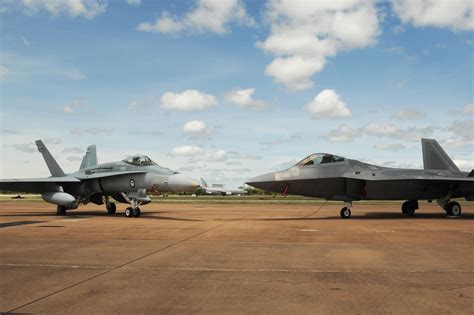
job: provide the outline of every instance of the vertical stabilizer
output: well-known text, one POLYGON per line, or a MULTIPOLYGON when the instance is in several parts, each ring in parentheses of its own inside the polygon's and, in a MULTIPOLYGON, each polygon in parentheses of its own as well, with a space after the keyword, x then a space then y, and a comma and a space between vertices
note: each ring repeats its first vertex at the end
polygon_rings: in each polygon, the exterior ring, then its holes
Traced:
POLYGON ((208 185, 204 179, 204 178, 199 179, 201 180, 201 183, 203 188, 207 188, 208 186, 208 185))
POLYGON ((66 175, 56 161, 47 148, 41 140, 39 140, 35 141, 39 152, 42 153, 44 159, 49 169, 52 176, 55 177, 59 177, 66 176, 66 175))
POLYGON ((92 145, 88 147, 85 155, 84 156, 79 170, 81 170, 90 167, 97 166, 97 157, 96 146, 94 145, 92 145))
POLYGON ((457 172, 461 171, 459 169, 443 149, 436 140, 432 139, 422 139, 422 147, 423 157, 424 169, 429 170, 448 170, 457 172))

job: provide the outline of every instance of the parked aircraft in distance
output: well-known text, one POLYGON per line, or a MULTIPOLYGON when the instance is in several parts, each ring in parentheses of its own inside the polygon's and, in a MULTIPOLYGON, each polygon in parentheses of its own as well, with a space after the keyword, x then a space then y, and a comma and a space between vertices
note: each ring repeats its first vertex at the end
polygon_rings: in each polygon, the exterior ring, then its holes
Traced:
POLYGON ((150 203, 151 199, 147 195, 147 193, 157 194, 167 192, 193 192, 199 185, 178 172, 160 166, 144 155, 136 155, 120 161, 101 164, 97 163, 96 145, 89 146, 81 164, 79 171, 71 174, 65 174, 41 140, 37 140, 36 145, 43 156, 52 176, 45 178, 21 179, 8 179, 0 180, 0 191, 41 193, 43 200, 57 205, 57 215, 65 215, 67 210, 77 209, 81 204, 93 203, 99 205, 105 204, 109 214, 114 214, 116 210, 116 205, 110 201, 110 197, 121 203, 127 203, 131 206, 125 209, 126 217, 139 217, 141 212, 139 206, 150 203))
POLYGON ((405 169, 381 167, 325 153, 312 154, 286 170, 264 174, 248 180, 247 184, 261 189, 279 193, 315 197, 346 202, 346 206, 341 209, 340 214, 341 218, 349 218, 351 214, 352 201, 363 200, 406 200, 401 208, 403 214, 413 216, 418 207, 418 200, 436 200, 442 209, 450 216, 460 217, 461 213, 461 207, 459 203, 450 199, 455 198, 464 198, 469 201, 474 201, 474 170, 469 173, 460 171, 435 139, 421 139, 422 145, 424 169, 405 169))
POLYGON ((223 186, 225 185, 219 184, 212 184, 212 186, 208 186, 208 185, 204 179, 205 178, 201 178, 201 187, 207 194, 216 195, 221 195, 225 196, 234 195, 243 195, 248 193, 245 189, 241 188, 233 189, 228 189, 223 186))

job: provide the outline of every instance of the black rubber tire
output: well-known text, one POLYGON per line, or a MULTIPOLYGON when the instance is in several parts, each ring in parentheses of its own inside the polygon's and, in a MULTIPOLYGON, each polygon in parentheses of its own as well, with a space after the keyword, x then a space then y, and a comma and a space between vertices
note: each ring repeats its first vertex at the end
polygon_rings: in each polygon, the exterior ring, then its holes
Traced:
POLYGON ((416 209, 414 207, 410 206, 409 206, 406 211, 406 215, 410 216, 414 216, 416 209))
POLYGON ((133 215, 133 209, 131 207, 127 207, 129 208, 126 208, 125 213, 126 217, 132 217, 133 215))
POLYGON ((138 208, 134 209, 133 210, 133 216, 136 217, 140 217, 141 213, 140 209, 138 208))
POLYGON ((450 202, 446 207, 446 209, 448 216, 459 217, 460 217, 462 213, 462 209, 459 203, 457 202, 450 202))
POLYGON ((409 216, 414 216, 415 212, 418 207, 418 202, 415 200, 409 200, 405 202, 404 202, 402 206, 402 213, 409 216))
POLYGON ((66 208, 67 207, 63 206, 58 205, 57 208, 57 213, 55 214, 62 216, 66 215, 66 208))
POLYGON ((340 214, 341 218, 344 219, 349 219, 351 216, 351 210, 347 207, 345 207, 341 209, 340 214))
POLYGON ((115 214, 116 212, 116 204, 114 203, 110 203, 110 207, 107 208, 108 215, 109 214, 115 214))
POLYGON ((402 214, 406 215, 408 214, 408 210, 410 202, 409 201, 405 201, 402 205, 401 209, 402 213, 402 214))

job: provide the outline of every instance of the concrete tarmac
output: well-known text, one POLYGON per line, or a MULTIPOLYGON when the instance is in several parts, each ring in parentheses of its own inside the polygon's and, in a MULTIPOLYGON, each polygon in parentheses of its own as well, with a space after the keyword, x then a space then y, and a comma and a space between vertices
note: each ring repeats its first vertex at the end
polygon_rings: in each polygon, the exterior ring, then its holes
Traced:
POLYGON ((474 204, 464 203, 462 219, 446 218, 444 212, 435 204, 423 204, 414 218, 402 217, 399 204, 355 204, 352 219, 339 219, 340 204, 167 204, 153 203, 143 207, 141 218, 126 218, 123 213, 124 205, 120 205, 116 215, 110 217, 101 206, 90 205, 71 212, 65 217, 55 216, 55 206, 39 202, 0 202, 0 312, 31 313, 250 313, 393 313, 400 314, 427 313, 474 313, 474 204))

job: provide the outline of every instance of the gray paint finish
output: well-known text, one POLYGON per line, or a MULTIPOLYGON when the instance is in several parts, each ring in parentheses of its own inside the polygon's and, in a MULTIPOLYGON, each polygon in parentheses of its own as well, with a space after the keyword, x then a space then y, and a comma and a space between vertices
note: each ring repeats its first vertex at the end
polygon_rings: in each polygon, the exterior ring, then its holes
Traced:
POLYGON ((441 147, 436 140, 422 139, 423 151, 423 157, 425 169, 403 169, 382 167, 365 163, 355 160, 347 159, 324 153, 310 155, 295 165, 285 170, 264 174, 248 180, 247 184, 257 188, 279 193, 300 195, 348 202, 360 200, 438 200, 445 209, 450 199, 463 197, 470 201, 474 195, 474 179, 468 172, 461 172, 441 147))

